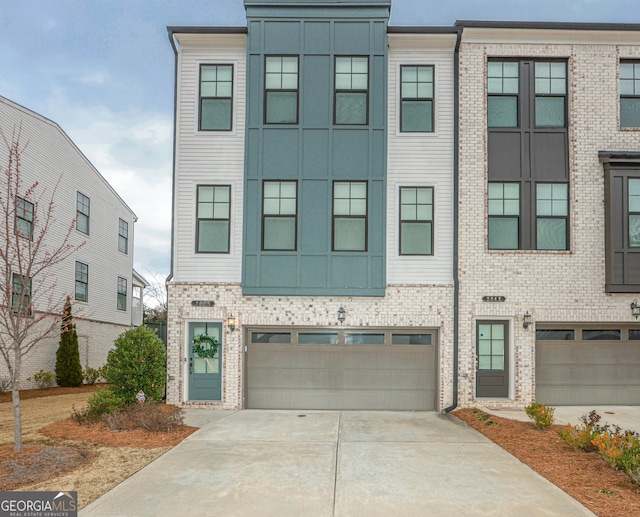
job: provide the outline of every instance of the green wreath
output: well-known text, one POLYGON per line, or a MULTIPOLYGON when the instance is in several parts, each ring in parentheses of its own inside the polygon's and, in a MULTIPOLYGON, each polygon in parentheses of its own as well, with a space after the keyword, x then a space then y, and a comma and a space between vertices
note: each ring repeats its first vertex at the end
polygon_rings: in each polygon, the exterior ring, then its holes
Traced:
POLYGON ((210 336, 201 334, 194 337, 193 342, 192 353, 196 355, 201 358, 213 358, 217 352, 218 348, 218 344, 217 340, 210 336), (204 348, 203 343, 209 344, 209 348, 204 348))

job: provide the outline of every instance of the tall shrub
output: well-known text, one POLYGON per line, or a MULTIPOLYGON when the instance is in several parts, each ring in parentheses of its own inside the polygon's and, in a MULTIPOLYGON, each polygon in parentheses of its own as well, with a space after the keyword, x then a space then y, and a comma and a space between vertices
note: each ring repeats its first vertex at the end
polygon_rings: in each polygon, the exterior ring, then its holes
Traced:
POLYGON ((83 383, 83 373, 79 354, 78 339, 73 319, 70 297, 67 297, 63 310, 61 328, 61 335, 58 349, 56 353, 56 362, 55 371, 57 384, 64 387, 79 386, 83 383))
POLYGON ((115 342, 115 348, 109 351, 106 368, 106 381, 113 385, 110 389, 127 403, 133 403, 137 401, 136 396, 140 390, 144 391, 147 400, 162 400, 166 378, 165 360, 166 356, 164 345, 155 332, 143 325, 125 332, 119 336, 115 342))

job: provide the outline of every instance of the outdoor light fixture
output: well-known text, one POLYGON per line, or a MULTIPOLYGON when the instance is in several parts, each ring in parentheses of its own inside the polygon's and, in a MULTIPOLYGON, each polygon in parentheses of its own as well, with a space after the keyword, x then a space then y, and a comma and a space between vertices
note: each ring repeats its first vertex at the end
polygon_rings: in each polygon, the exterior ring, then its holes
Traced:
POLYGON ((532 315, 530 314, 528 310, 527 310, 523 316, 523 327, 524 329, 528 329, 532 324, 533 323, 532 319, 532 315))
POLYGON ((634 299, 630 306, 632 312, 632 316, 637 320, 640 315, 640 304, 638 304, 638 299, 634 299))
POLYGON ((338 321, 342 324, 345 320, 345 310, 343 306, 341 306, 338 310, 338 321))
POLYGON ((232 332, 235 330, 236 326, 236 321, 235 317, 231 314, 230 314, 227 319, 227 326, 230 332, 232 332))

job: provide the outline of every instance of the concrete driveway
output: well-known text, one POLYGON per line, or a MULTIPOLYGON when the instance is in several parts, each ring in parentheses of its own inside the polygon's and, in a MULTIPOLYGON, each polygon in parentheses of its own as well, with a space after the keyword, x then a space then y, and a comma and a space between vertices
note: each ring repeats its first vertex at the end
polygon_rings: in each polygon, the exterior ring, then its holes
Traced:
POLYGON ((203 427, 185 441, 80 512, 81 517, 213 515, 218 516, 302 516, 306 517, 343 516, 447 516, 586 516, 592 513, 503 450, 453 417, 432 412, 246 411, 233 412, 189 410, 186 423, 203 427))

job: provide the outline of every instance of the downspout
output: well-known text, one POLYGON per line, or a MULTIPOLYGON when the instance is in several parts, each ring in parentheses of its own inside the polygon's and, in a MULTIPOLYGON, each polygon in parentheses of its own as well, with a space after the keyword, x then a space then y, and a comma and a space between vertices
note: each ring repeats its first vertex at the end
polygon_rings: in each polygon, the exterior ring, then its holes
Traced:
POLYGON ((453 400, 451 405, 442 411, 447 414, 457 408, 458 402, 458 375, 459 337, 459 273, 458 269, 459 257, 458 248, 459 226, 458 222, 459 194, 459 51, 462 35, 463 27, 458 27, 456 43, 454 53, 454 171, 454 209, 453 232, 453 268, 454 290, 454 305, 453 358, 453 400))
POLYGON ((173 277, 174 257, 174 235, 175 213, 175 194, 176 172, 176 146, 177 138, 176 134, 177 118, 177 92, 178 70, 178 52, 176 47, 172 29, 168 27, 168 34, 169 40, 174 52, 174 110, 173 133, 173 146, 172 169, 172 198, 171 221, 171 235, 170 272, 165 281, 166 284, 171 281, 173 277))

